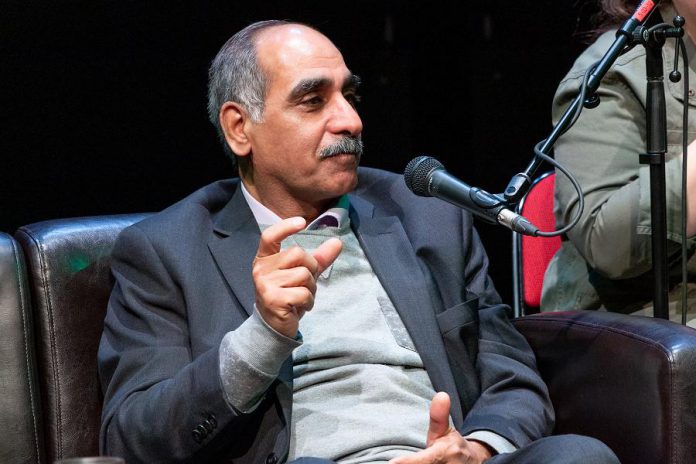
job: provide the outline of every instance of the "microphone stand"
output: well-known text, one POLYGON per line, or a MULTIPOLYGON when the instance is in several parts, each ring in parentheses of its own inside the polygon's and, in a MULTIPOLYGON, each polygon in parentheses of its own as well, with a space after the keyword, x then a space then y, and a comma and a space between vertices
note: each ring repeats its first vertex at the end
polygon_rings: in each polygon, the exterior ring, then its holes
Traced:
POLYGON ((668 300, 667 234, 666 211, 665 155, 667 151, 666 128, 666 115, 662 50, 667 37, 683 37, 682 21, 678 16, 674 21, 675 28, 651 30, 642 27, 637 31, 638 41, 643 44, 646 50, 646 70, 647 90, 646 113, 646 148, 647 152, 639 155, 639 162, 650 166, 651 218, 651 236, 653 271, 653 297, 654 317, 665 319, 669 319, 668 300))
MULTIPOLYGON (((639 155, 639 163, 650 165, 652 248, 654 288, 654 317, 669 319, 668 302, 668 272, 667 261, 665 157, 667 151, 666 134, 666 116, 662 49, 667 37, 683 37, 684 19, 678 16, 674 20, 674 28, 666 28, 648 29, 632 18, 619 29, 615 41, 592 71, 586 83, 586 92, 580 92, 566 110, 550 134, 540 145, 539 151, 544 155, 548 156, 556 142, 573 124, 580 105, 589 108, 595 108, 600 102, 596 93, 602 78, 627 47, 640 43, 646 47, 647 103, 646 112, 647 130, 646 153, 639 155)), ((503 193, 505 203, 509 205, 518 203, 526 195, 535 173, 544 160, 536 155, 524 171, 513 176, 503 193)), ((652 5, 648 16, 656 5, 652 5)), ((649 3, 644 1, 640 7, 649 3)))

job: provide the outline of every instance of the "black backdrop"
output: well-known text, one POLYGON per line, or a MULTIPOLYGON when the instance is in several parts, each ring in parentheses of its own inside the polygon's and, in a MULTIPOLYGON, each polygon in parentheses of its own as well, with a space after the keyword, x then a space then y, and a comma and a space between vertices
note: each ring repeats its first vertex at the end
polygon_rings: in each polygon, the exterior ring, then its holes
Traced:
MULTIPOLYGON (((20 225, 51 218, 160 210, 209 181, 233 175, 205 112, 207 66, 220 46, 234 32, 254 20, 277 18, 300 20, 317 26, 339 46, 350 68, 363 78, 361 113, 364 123, 365 165, 402 172, 406 163, 417 154, 428 154, 441 160, 448 170, 469 183, 497 193, 503 189, 512 175, 525 167, 531 158, 533 145, 550 131, 549 111, 553 90, 581 48, 573 37, 578 9, 573 0, 401 1, 276 1, 258 2, 158 0, 76 0, 7 2, 0 2, 0 146, 0 230, 12 233, 20 225)), ((502 227, 479 223, 478 227, 492 262, 491 273, 504 299, 511 301, 510 233, 502 227)))

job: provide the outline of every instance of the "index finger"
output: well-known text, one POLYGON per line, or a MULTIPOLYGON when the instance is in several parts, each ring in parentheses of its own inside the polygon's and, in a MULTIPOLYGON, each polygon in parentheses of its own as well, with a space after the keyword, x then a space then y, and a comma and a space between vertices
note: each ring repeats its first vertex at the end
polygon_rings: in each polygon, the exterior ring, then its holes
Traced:
POLYGON ((280 252, 282 240, 299 231, 305 227, 306 223, 305 219, 301 217, 292 217, 280 221, 264 230, 261 237, 256 257, 261 258, 273 255, 280 252))

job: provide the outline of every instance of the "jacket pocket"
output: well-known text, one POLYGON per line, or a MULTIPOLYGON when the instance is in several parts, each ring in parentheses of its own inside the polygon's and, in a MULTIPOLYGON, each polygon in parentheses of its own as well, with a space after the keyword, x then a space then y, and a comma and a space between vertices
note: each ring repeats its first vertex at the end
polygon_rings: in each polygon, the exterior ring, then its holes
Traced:
POLYGON ((448 308, 437 316, 437 321, 442 335, 444 336, 454 330, 473 323, 478 324, 478 311, 479 307, 478 302, 478 298, 476 297, 448 308))
POLYGON ((451 307, 436 316, 447 354, 449 364, 451 368, 465 412, 469 409, 479 394, 480 388, 478 377, 475 366, 478 353, 479 332, 478 315, 478 298, 474 298, 451 307))

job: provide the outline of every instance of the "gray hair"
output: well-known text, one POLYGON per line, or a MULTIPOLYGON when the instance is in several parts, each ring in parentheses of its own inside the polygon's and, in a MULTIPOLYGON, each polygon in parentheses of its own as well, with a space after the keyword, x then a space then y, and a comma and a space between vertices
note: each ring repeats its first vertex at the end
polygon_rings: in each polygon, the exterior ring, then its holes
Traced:
POLYGON ((251 120, 256 123, 262 122, 267 82, 266 76, 258 64, 255 40, 257 33, 266 28, 293 23, 283 20, 269 20, 253 23, 235 34, 224 44, 214 59, 209 69, 208 94, 208 102, 207 106, 209 119, 216 129, 219 137, 228 155, 233 155, 226 142, 219 118, 220 109, 224 103, 230 101, 238 103, 247 111, 251 120))

